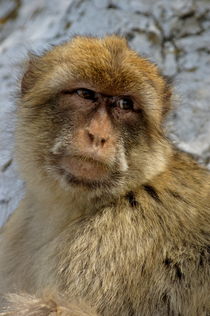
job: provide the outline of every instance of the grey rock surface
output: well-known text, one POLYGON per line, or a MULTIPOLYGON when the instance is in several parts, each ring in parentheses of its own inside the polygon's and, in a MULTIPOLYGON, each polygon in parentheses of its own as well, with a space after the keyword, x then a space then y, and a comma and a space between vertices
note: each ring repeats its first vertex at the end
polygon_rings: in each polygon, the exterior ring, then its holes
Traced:
POLYGON ((38 51, 47 47, 49 43, 58 43, 62 40, 69 38, 75 34, 85 34, 102 35, 115 32, 123 35, 128 39, 130 46, 159 65, 163 73, 169 76, 174 80, 175 108, 168 121, 167 128, 172 140, 181 148, 194 154, 196 158, 210 168, 210 14, 210 0, 204 0, 76 0, 45 1, 41 0, 1 0, 0 5, 0 139, 0 226, 16 207, 24 191, 24 184, 19 178, 15 167, 14 154, 15 101, 12 96, 17 86, 18 73, 21 72, 21 62, 26 54, 27 48, 38 51))

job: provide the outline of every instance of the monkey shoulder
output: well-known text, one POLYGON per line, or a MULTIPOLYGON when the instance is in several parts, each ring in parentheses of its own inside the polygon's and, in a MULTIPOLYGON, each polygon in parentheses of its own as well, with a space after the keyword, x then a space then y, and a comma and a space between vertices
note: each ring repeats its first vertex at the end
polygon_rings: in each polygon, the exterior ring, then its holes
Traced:
POLYGON ((195 161, 192 156, 188 154, 175 149, 173 156, 165 172, 164 172, 151 181, 141 186, 136 190, 130 191, 125 196, 129 206, 129 210, 135 214, 138 218, 142 231, 143 240, 150 238, 162 249, 165 265, 171 267, 179 262, 184 262, 182 268, 186 265, 186 270, 189 269, 189 264, 193 262, 192 269, 193 265, 197 267, 208 266, 210 271, 210 172, 195 161), (168 258, 173 255, 175 259, 168 258))

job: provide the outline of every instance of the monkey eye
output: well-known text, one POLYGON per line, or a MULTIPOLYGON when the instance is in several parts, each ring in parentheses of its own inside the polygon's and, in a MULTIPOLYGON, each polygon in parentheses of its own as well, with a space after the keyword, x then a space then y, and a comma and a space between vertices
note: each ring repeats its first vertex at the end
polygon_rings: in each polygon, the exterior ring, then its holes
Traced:
POLYGON ((75 92, 77 93, 79 97, 81 97, 85 99, 96 100, 97 96, 96 98, 96 92, 88 89, 82 88, 81 89, 77 89, 75 92))
POLYGON ((123 97, 125 98, 122 98, 117 101, 117 105, 120 109, 125 110, 133 110, 133 103, 132 99, 128 97, 123 97))

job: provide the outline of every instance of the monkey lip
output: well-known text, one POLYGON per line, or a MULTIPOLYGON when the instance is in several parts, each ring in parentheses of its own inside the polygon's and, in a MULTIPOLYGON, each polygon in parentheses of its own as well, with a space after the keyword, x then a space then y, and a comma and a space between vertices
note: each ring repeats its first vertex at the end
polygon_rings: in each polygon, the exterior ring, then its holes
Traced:
POLYGON ((84 179, 90 181, 98 181, 103 180, 108 177, 109 173, 109 171, 106 165, 91 158, 76 156, 66 156, 61 159, 61 167, 68 173, 79 179, 84 179))

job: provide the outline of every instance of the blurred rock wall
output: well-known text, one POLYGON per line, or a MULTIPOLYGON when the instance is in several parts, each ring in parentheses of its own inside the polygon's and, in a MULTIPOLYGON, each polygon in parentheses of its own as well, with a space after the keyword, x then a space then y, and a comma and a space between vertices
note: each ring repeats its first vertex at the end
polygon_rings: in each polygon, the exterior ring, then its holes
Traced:
POLYGON ((179 147, 194 154, 197 159, 210 167, 210 19, 210 0, 58 0, 45 1, 41 0, 0 0, 0 7, 0 142, 0 225, 15 208, 24 190, 22 181, 18 178, 13 157, 13 134, 15 122, 15 107, 12 95, 14 93, 21 61, 26 54, 27 49, 33 49, 38 51, 46 47, 48 43, 57 43, 61 40, 66 39, 75 34, 86 34, 103 35, 107 33, 118 33, 123 35, 128 39, 130 46, 159 65, 164 74, 168 75, 174 80, 175 92, 175 108, 169 119, 167 126, 168 132, 179 147))

